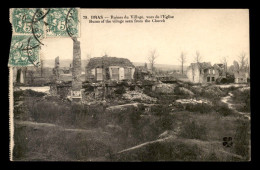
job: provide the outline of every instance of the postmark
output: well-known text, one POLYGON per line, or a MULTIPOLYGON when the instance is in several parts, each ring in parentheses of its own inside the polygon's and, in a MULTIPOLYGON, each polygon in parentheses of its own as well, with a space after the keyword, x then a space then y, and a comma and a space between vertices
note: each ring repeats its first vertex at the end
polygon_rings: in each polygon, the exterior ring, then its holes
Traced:
POLYGON ((12 38, 9 56, 9 61, 8 66, 16 66, 20 67, 27 66, 38 66, 40 65, 39 52, 40 47, 38 42, 33 38, 29 35, 13 35, 12 38))
POLYGON ((46 22, 48 23, 46 30, 46 37, 79 37, 79 24, 78 9, 74 8, 53 8, 54 9, 51 9, 46 18, 46 22))

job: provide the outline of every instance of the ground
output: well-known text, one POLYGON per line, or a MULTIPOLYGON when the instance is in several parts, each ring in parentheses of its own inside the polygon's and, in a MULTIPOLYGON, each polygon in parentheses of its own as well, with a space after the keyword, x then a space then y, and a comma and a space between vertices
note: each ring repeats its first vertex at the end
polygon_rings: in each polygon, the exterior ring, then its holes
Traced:
POLYGON ((187 83, 179 83, 173 93, 168 94, 157 93, 144 89, 132 92, 127 91, 110 99, 81 104, 74 104, 42 92, 36 92, 32 90, 18 90, 14 92, 14 142, 13 159, 17 160, 86 161, 187 161, 250 161, 250 88, 230 86, 226 87, 211 85, 204 87, 187 83))

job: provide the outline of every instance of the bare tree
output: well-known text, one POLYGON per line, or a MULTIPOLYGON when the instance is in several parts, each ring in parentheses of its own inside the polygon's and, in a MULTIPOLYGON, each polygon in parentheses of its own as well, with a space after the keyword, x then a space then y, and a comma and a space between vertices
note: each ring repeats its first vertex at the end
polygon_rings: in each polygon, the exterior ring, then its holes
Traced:
POLYGON ((239 58, 238 61, 240 68, 241 71, 247 71, 248 69, 248 58, 247 60, 246 55, 243 51, 238 57, 239 58))
POLYGON ((200 63, 202 60, 202 56, 201 56, 199 51, 196 51, 196 56, 195 54, 194 60, 196 63, 200 63))
POLYGON ((234 60, 233 62, 234 70, 235 72, 239 72, 239 70, 241 70, 240 66, 238 62, 234 60))
POLYGON ((151 51, 150 52, 150 53, 148 57, 148 60, 151 66, 152 74, 154 71, 154 69, 155 61, 158 56, 158 55, 155 49, 151 51))
POLYGON ((179 60, 181 62, 182 70, 182 76, 183 74, 183 66, 186 61, 186 56, 184 52, 181 52, 181 54, 179 60))
POLYGON ((202 61, 202 56, 201 56, 199 51, 196 51, 196 54, 194 58, 195 63, 199 64, 198 65, 199 71, 199 78, 200 80, 201 68, 199 63, 202 61))
POLYGON ((228 68, 227 63, 227 57, 222 57, 220 61, 224 66, 224 71, 227 72, 227 66, 228 68))
POLYGON ((193 82, 196 80, 194 79, 195 77, 195 65, 193 64, 191 64, 192 74, 192 78, 193 82))

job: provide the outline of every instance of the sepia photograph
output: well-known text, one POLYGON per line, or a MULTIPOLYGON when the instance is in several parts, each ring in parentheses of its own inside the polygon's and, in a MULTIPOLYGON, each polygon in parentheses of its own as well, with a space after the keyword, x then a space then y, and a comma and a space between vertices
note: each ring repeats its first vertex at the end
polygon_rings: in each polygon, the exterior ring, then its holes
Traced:
POLYGON ((111 9, 65 8, 10 8, 10 21, 12 32, 8 64, 9 70, 10 161, 45 161, 120 162, 188 161, 203 162, 251 162, 251 119, 250 96, 250 74, 249 9, 111 9))

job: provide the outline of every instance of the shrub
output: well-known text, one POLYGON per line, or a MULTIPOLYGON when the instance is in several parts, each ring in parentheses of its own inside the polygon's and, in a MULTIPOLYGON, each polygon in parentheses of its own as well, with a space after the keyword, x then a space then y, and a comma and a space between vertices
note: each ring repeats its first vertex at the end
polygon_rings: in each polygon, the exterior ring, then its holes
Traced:
POLYGON ((19 160, 24 158, 25 155, 29 148, 27 144, 27 139, 26 141, 27 134, 25 130, 26 130, 26 127, 24 126, 20 127, 15 127, 14 130, 14 141, 15 143, 13 151, 13 156, 15 160, 19 160))
POLYGON ((201 95, 201 97, 207 98, 212 100, 213 98, 213 100, 216 99, 221 99, 219 98, 225 95, 225 94, 220 88, 216 87, 207 87, 209 88, 202 89, 202 91, 200 95, 201 95))
POLYGON ((162 95, 157 92, 154 92, 150 89, 152 88, 145 87, 143 90, 143 93, 151 97, 159 99, 161 96, 162 95))
POLYGON ((84 85, 83 84, 83 88, 85 89, 85 92, 93 92, 94 91, 94 87, 88 84, 84 85))
POLYGON ((43 97, 45 94, 46 93, 34 91, 30 89, 26 89, 28 90, 25 90, 25 94, 24 92, 25 96, 32 97, 43 97))
POLYGON ((214 111, 223 116, 227 116, 232 115, 234 114, 234 110, 230 109, 227 104, 220 102, 222 101, 216 100, 212 102, 213 104, 213 106, 211 110, 214 111))
POLYGON ((178 87, 175 87, 174 92, 174 94, 179 95, 181 94, 180 86, 176 86, 178 87))
POLYGON ((199 124, 194 121, 187 121, 189 122, 185 122, 185 123, 182 130, 180 134, 181 137, 192 139, 200 139, 205 140, 206 138, 206 131, 207 127, 205 125, 199 124))
POLYGON ((237 120, 237 124, 236 133, 234 139, 234 152, 239 155, 243 156, 246 159, 244 160, 249 160, 250 156, 249 154, 250 152, 250 122, 247 120, 243 120, 239 119, 237 120))
POLYGON ((22 90, 18 90, 20 91, 15 91, 13 92, 14 100, 14 101, 18 101, 20 97, 24 95, 24 91, 22 90))
POLYGON ((151 107, 151 110, 152 114, 157 115, 155 116, 160 116, 169 114, 171 110, 170 109, 167 105, 163 105, 159 104, 160 105, 155 105, 151 107))
POLYGON ((124 94, 126 91, 123 85, 119 85, 121 86, 118 86, 114 92, 117 94, 124 94))
POLYGON ((250 90, 238 91, 240 90, 237 90, 233 91, 233 96, 232 98, 235 103, 241 104, 239 108, 238 109, 239 111, 246 112, 250 112, 250 90))
POLYGON ((203 104, 204 103, 200 104, 187 104, 186 106, 186 110, 193 112, 208 113, 212 111, 213 109, 213 107, 212 106, 208 104, 203 104))
POLYGON ((163 143, 158 142, 150 144, 149 145, 138 150, 133 153, 124 154, 120 155, 114 160, 113 161, 117 160, 118 161, 193 161, 198 160, 198 156, 200 152, 199 146, 195 145, 191 145, 182 143, 178 141, 174 142, 161 142, 163 143))

